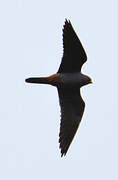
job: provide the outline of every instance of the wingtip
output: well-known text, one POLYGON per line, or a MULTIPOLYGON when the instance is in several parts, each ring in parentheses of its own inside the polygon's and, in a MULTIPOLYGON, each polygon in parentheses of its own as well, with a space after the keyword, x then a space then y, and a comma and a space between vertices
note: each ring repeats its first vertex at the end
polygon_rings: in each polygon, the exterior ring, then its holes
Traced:
POLYGON ((71 21, 69 19, 65 18, 65 25, 67 23, 71 24, 71 21))
POLYGON ((65 157, 67 152, 66 151, 62 151, 61 149, 61 157, 65 157))
POLYGON ((66 154, 67 153, 61 152, 61 158, 65 156, 66 154))
POLYGON ((67 18, 65 18, 65 23, 68 22, 67 18))
POLYGON ((64 21, 63 30, 64 28, 68 22, 68 21, 65 17, 65 23, 64 21))
POLYGON ((68 149, 65 150, 62 146, 59 140, 60 146, 59 147, 61 151, 61 157, 66 156, 67 151, 68 149))
POLYGON ((71 23, 69 19, 65 18, 65 22, 63 26, 63 32, 66 26, 71 25, 71 23))

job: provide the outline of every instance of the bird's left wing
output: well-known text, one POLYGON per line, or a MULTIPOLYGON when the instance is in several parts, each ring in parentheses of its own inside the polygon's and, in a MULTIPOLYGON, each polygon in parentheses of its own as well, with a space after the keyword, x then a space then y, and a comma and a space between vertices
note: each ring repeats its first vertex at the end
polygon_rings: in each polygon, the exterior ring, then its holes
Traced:
POLYGON ((63 56, 61 64, 59 68, 58 73, 69 73, 80 72, 81 70, 82 65, 86 62, 87 58, 87 56, 83 47, 80 41, 73 28, 71 24, 71 22, 66 20, 65 23, 63 30, 63 56))
POLYGON ((58 88, 59 100, 60 100, 61 112, 61 120, 60 129, 59 140, 61 152, 61 156, 66 155, 66 154, 71 143, 78 128, 84 111, 85 105, 85 104, 80 94, 80 90, 66 89, 58 88))

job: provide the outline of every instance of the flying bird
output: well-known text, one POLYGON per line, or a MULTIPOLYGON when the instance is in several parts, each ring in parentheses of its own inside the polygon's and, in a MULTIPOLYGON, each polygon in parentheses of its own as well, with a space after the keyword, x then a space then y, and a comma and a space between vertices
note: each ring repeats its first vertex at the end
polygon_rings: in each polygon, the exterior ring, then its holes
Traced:
POLYGON ((66 154, 80 124, 83 114, 85 106, 85 104, 81 96, 80 89, 83 86, 93 82, 92 81, 91 78, 81 73, 81 69, 83 64, 87 61, 87 57, 84 49, 79 39, 74 30, 70 21, 66 19, 63 28, 63 55, 61 63, 59 68, 56 74, 54 74, 48 77, 35 77, 26 79, 27 84, 28 83, 49 84, 53 86, 57 87, 59 98, 60 105, 61 109, 61 121, 60 126, 59 141, 61 152, 61 156, 66 155, 66 154))

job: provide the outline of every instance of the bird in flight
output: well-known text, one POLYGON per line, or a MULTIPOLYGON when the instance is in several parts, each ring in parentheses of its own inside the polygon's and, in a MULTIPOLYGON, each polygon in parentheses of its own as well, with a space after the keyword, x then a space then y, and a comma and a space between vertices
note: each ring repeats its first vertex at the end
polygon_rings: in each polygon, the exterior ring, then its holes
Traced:
POLYGON ((83 114, 85 106, 85 104, 81 96, 80 89, 83 86, 93 82, 92 81, 91 78, 81 73, 81 69, 83 64, 87 61, 87 57, 83 47, 71 24, 71 22, 66 19, 63 28, 63 55, 61 63, 57 73, 52 75, 48 77, 34 77, 26 79, 27 84, 28 83, 47 84, 57 87, 59 98, 60 105, 61 109, 61 121, 60 126, 59 141, 61 152, 61 156, 66 155, 66 154, 80 124, 83 114))

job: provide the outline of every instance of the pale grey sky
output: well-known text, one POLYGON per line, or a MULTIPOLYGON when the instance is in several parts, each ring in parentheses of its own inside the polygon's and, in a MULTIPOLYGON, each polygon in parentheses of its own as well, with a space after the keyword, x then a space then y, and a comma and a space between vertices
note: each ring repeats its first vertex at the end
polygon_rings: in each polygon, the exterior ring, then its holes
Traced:
POLYGON ((0 58, 1 62, 0 71, 0 84, 1 82, 0 95, 0 179, 3 180, 45 180, 49 179, 54 180, 66 179, 70 180, 74 179, 89 180, 118 180, 118 174, 117 170, 118 164, 118 117, 117 113, 118 103, 118 85, 117 81, 118 75, 118 55, 117 51, 118 45, 118 2, 114 0, 101 0, 97 1, 91 0, 86 1, 84 0, 62 0, 58 1, 52 0, 9 0, 0 1, 0 58), (57 92, 56 88, 44 85, 25 84, 25 78, 32 76, 44 76, 52 74, 58 70, 63 52, 62 43, 62 27, 66 18, 70 19, 72 24, 82 43, 88 56, 88 61, 83 67, 82 71, 93 79, 93 84, 82 88, 82 97, 86 103, 86 107, 80 127, 71 145, 66 157, 61 158, 59 148, 58 139, 60 120, 60 110, 57 92))

